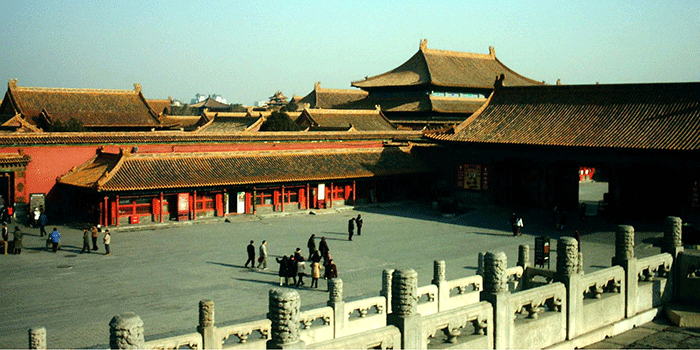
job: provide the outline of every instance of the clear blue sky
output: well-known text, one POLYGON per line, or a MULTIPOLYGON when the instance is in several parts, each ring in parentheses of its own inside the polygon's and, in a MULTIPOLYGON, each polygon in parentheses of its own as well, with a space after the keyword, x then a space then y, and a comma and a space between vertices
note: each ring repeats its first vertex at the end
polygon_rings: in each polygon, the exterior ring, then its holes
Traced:
POLYGON ((428 38, 428 48, 468 52, 487 53, 489 46, 494 46, 498 58, 512 69, 530 78, 553 83, 559 78, 566 84, 700 81, 700 1, 533 1, 316 1, 312 2, 222 1, 154 1, 142 0, 100 1, 0 1, 0 49, 0 77, 4 85, 10 78, 17 78, 19 86, 131 89, 133 83, 141 83, 146 98, 173 98, 188 102, 196 93, 221 95, 230 102, 247 104, 266 99, 279 89, 287 96, 308 94, 318 80, 327 88, 349 88, 352 81, 383 73, 403 63, 418 50, 420 38, 428 38))

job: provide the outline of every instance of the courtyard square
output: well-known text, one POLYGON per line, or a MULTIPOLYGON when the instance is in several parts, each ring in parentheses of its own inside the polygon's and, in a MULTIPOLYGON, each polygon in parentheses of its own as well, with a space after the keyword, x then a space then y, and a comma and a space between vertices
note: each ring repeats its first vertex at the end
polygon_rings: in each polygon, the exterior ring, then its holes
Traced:
MULTIPOLYGON (((46 250, 37 229, 20 226, 25 232, 22 255, 0 255, 2 306, 0 317, 0 348, 27 348, 27 329, 40 326, 46 327, 48 348, 106 348, 109 341, 109 322, 114 315, 132 311, 144 320, 146 340, 194 332, 198 323, 198 302, 205 298, 215 302, 216 324, 220 326, 264 318, 268 308, 268 290, 278 287, 278 266, 274 258, 292 254, 298 246, 307 255, 306 243, 311 234, 326 238, 344 284, 344 299, 349 300, 379 294, 383 269, 408 267, 417 270, 419 286, 430 284, 434 260, 446 260, 447 280, 475 275, 479 251, 504 251, 508 257, 508 267, 516 264, 519 245, 528 243, 534 263, 534 237, 549 234, 552 243, 551 268, 556 267, 556 240, 559 235, 572 235, 575 228, 581 232, 584 257, 584 269, 588 272, 608 266, 614 253, 615 224, 593 217, 582 223, 576 213, 571 213, 568 226, 561 232, 553 230, 550 212, 542 211, 521 212, 525 225, 522 236, 513 238, 508 221, 511 209, 495 207, 484 207, 451 217, 444 217, 425 202, 402 202, 370 206, 319 211, 318 215, 300 214, 281 216, 239 216, 202 223, 178 225, 133 231, 112 227, 111 255, 105 257, 101 234, 97 253, 81 254, 82 232, 80 228, 60 226, 62 249, 55 254, 46 250), (257 248, 263 239, 268 241, 268 271, 261 271, 242 267, 246 260, 246 245, 253 239, 257 248), (347 221, 360 213, 364 220, 362 235, 347 239, 347 221)), ((660 224, 636 229, 636 256, 643 257, 659 253, 653 238, 661 235, 660 224)), ((328 297, 325 280, 320 280, 319 289, 299 288, 303 310, 325 304, 328 297)))

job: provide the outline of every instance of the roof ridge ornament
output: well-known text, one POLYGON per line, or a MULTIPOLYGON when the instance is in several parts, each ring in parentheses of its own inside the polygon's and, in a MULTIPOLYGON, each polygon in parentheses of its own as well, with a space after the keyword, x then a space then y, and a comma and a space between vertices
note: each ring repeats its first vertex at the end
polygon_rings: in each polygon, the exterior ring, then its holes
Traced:
POLYGON ((319 81, 317 82, 315 82, 314 86, 314 90, 318 90, 321 89, 321 82, 319 81))
POLYGON ((136 93, 140 93, 142 92, 142 88, 141 84, 137 83, 132 84, 134 85, 134 91, 138 92, 136 93))
POLYGON ((427 49, 427 39, 421 39, 419 49, 422 51, 427 49))
POLYGON ((495 49, 493 46, 489 46, 489 55, 490 57, 495 59, 496 56, 495 49))
POLYGON ((18 79, 16 78, 12 79, 10 79, 8 83, 8 88, 17 88, 17 85, 18 79))

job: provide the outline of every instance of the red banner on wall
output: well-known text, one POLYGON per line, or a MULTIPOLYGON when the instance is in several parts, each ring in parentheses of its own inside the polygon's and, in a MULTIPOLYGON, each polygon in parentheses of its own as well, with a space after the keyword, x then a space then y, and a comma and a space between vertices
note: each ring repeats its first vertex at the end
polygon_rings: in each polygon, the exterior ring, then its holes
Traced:
POLYGON ((178 196, 178 215, 185 215, 189 214, 189 194, 187 193, 179 193, 178 196))

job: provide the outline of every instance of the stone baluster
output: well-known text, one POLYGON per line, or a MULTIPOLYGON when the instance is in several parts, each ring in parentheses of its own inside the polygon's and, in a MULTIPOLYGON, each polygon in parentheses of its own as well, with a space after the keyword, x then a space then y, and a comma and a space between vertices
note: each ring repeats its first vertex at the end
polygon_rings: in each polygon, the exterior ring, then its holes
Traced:
POLYGON ((385 297, 387 302, 387 314, 390 314, 392 312, 391 305, 391 295, 392 275, 394 271, 393 269, 384 269, 382 273, 382 289, 380 295, 385 297))
POLYGON ((109 324, 110 330, 110 349, 141 349, 145 348, 144 329, 144 324, 139 316, 132 312, 128 312, 113 317, 109 324))
POLYGON ((199 325, 197 328, 198 332, 202 335, 203 344, 202 345, 203 349, 220 349, 222 345, 220 341, 216 339, 216 329, 214 325, 215 321, 214 302, 208 299, 204 299, 199 302, 199 325))
POLYGON ((269 308, 268 317, 271 321, 271 338, 267 343, 267 349, 301 349, 305 348, 305 343, 300 340, 300 297, 297 291, 293 290, 277 288, 269 291, 269 308))
POLYGON ((329 300, 326 304, 334 309, 334 337, 337 338, 344 336, 346 331, 345 326, 346 326, 345 303, 343 300, 343 281, 339 278, 328 279, 329 300))
POLYGON ((46 331, 45 327, 33 327, 28 330, 28 349, 47 349, 46 336, 46 331))
POLYGON ((662 245, 662 253, 665 252, 670 253, 675 259, 679 253, 684 251, 682 241, 682 222, 681 218, 677 217, 668 216, 665 220, 664 225, 664 233, 662 245))
POLYGON ((484 273, 483 269, 484 265, 484 255, 487 253, 483 252, 479 252, 478 255, 477 274, 477 275, 481 275, 483 278, 484 273))
POLYGON ((490 302, 493 307, 494 316, 493 320, 494 346, 498 349, 504 349, 511 348, 510 340, 513 332, 513 321, 514 314, 511 310, 509 302, 510 293, 508 289, 506 273, 507 267, 507 255, 503 252, 488 252, 483 255, 483 278, 484 288, 481 294, 481 299, 490 302))
POLYGON ((584 274, 583 266, 583 254, 580 250, 578 253, 578 273, 582 275, 584 274))
POLYGON ((519 245, 517 266, 521 266, 524 270, 531 265, 530 264, 530 249, 529 245, 519 245))
MULTIPOLYGON (((678 255, 684 251, 682 240, 682 220, 678 217, 672 217, 670 216, 665 218, 664 229, 664 234, 661 253, 667 252, 671 254, 674 259, 673 265, 676 265, 678 255)), ((680 295, 679 291, 680 283, 676 283, 675 281, 680 281, 680 269, 671 267, 671 270, 665 276, 670 277, 674 299, 679 299, 680 295)))
POLYGON ((427 348, 427 339, 422 338, 421 317, 417 312, 417 274, 415 270, 411 269, 398 269, 393 272, 392 277, 392 312, 388 318, 389 323, 397 327, 401 332, 402 341, 401 348, 406 349, 423 349, 427 348))
POLYGON ((437 261, 437 259, 434 263, 434 271, 432 283, 438 287, 438 296, 437 294, 438 310, 443 311, 448 309, 448 305, 450 292, 446 279, 446 264, 444 260, 437 261))
POLYGON ((582 290, 579 257, 578 241, 572 237, 560 237, 557 242, 557 270, 555 276, 556 281, 561 282, 566 286, 566 307, 564 311, 567 313, 567 339, 574 339, 578 334, 578 326, 582 320, 583 314, 582 312, 583 308, 581 295, 580 291, 582 290))
POLYGON ((612 259, 612 265, 620 265, 625 271, 624 287, 626 304, 625 309, 625 317, 633 317, 636 313, 637 293, 638 287, 637 260, 634 255, 635 238, 634 233, 634 227, 627 225, 618 225, 616 232, 616 238, 615 255, 612 259))

